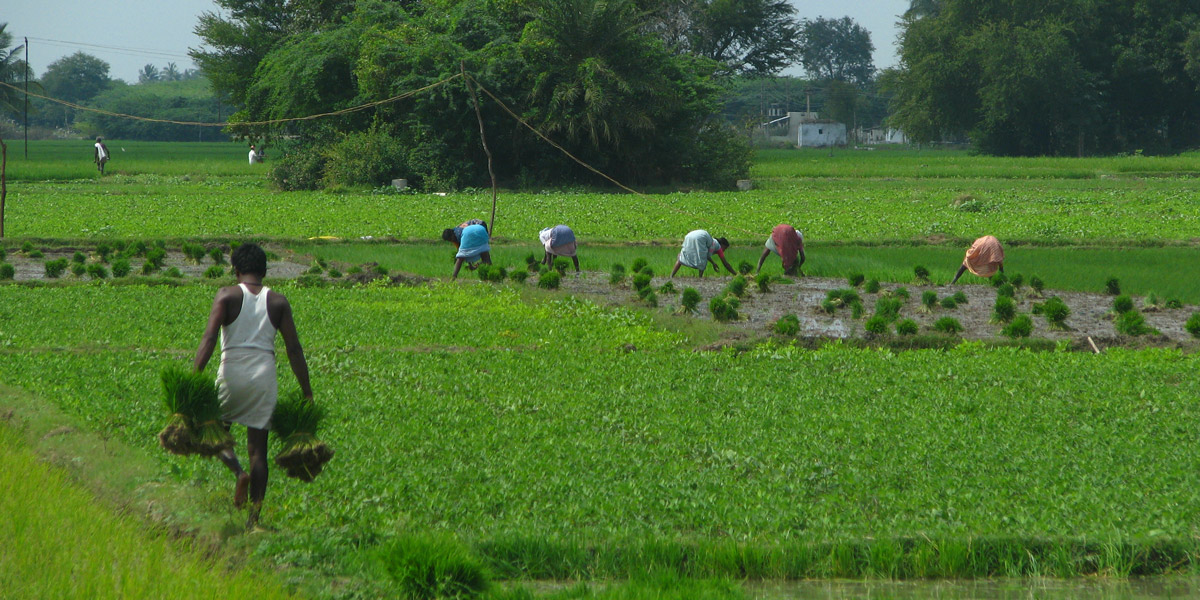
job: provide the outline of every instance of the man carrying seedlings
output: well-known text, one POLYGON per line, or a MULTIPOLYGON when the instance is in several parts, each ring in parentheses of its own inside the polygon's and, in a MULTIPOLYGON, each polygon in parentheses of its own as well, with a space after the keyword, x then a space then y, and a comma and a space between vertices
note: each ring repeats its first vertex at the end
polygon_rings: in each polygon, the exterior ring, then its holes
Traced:
POLYGON ((237 477, 233 504, 239 508, 245 505, 248 494, 251 504, 247 528, 252 529, 257 525, 268 480, 267 452, 268 430, 277 399, 274 339, 277 331, 282 335, 291 368, 305 398, 312 401, 312 394, 307 365, 288 301, 284 296, 264 286, 262 281, 267 269, 266 253, 255 243, 243 243, 232 252, 230 261, 239 285, 222 287, 215 296, 207 323, 194 359, 194 370, 203 371, 215 348, 219 331, 221 358, 216 382, 222 410, 222 419, 227 423, 238 423, 247 426, 247 450, 251 472, 244 471, 234 451, 227 450, 217 455, 237 477))
POLYGON ((670 278, 674 277, 682 265, 697 269, 701 278, 710 262, 719 273, 719 268, 711 258, 715 253, 727 269, 732 275, 735 271, 725 258, 724 251, 730 244, 726 238, 713 238, 706 230, 695 230, 688 233, 685 237, 682 249, 671 273, 670 278))
POLYGON ((486 227, 482 224, 471 224, 463 228, 455 258, 455 264, 452 279, 456 279, 462 265, 464 261, 468 263, 468 267, 473 270, 477 268, 478 261, 491 265, 489 238, 486 227))
POLYGON ((956 283, 963 273, 968 269, 973 274, 981 277, 988 278, 998 271, 1003 273, 1004 251, 997 238, 987 235, 977 239, 967 251, 963 262, 950 284, 956 283))
POLYGON ((766 259, 772 252, 781 257, 785 274, 791 276, 802 274, 800 268, 806 260, 802 233, 791 226, 786 224, 778 224, 772 231, 766 242, 755 272, 757 274, 766 259))
POLYGON ((576 238, 571 228, 565 225, 557 225, 553 227, 542 229, 539 233, 539 238, 545 249, 545 255, 542 262, 552 268, 555 257, 568 257, 572 259, 577 273, 579 273, 580 269, 576 251, 576 238))
POLYGON ((103 175, 106 162, 110 159, 110 154, 108 148, 102 141, 102 137, 97 137, 94 146, 94 161, 101 175, 103 175))

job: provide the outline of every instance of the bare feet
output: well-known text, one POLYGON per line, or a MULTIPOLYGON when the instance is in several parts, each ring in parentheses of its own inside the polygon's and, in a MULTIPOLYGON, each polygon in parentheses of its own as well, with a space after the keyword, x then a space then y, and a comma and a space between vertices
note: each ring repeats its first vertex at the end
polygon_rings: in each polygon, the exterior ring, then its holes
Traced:
POLYGON ((235 508, 240 509, 246 504, 248 497, 248 490, 251 480, 250 473, 243 472, 238 475, 235 489, 234 502, 235 508))

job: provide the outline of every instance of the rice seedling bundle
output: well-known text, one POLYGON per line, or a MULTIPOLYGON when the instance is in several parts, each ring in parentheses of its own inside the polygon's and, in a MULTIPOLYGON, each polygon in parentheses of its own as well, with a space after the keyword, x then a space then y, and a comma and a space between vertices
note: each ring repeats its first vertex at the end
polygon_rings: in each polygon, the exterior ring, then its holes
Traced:
POLYGON ((753 271, 753 265, 749 261, 743 260, 739 263, 737 269, 738 273, 742 275, 746 275, 753 271))
POLYGON ((800 327, 798 317, 794 314, 787 314, 777 320, 773 327, 773 331, 779 335, 792 336, 798 334, 800 327))
POLYGON ((1110 295, 1117 296, 1121 294, 1120 284, 1118 278, 1114 277, 1109 277, 1105 283, 1105 290, 1110 295))
POLYGON ((538 283, 538 287, 544 289, 558 289, 560 283, 561 277, 557 271, 548 271, 541 274, 538 283))
POLYGON ((685 313, 694 313, 701 299, 699 291, 692 287, 686 287, 681 294, 681 307, 685 313))
POLYGON ((314 402, 303 397, 297 389, 278 400, 270 426, 282 443, 282 450, 276 455, 274 462, 286 471, 287 476, 307 482, 313 481, 315 477, 321 473, 325 464, 334 456, 334 451, 328 445, 317 438, 316 434, 324 412, 322 408, 314 402))
POLYGON ((15 267, 9 263, 0 263, 0 280, 9 280, 14 278, 15 274, 15 267))
POLYGON ((571 264, 571 262, 565 258, 558 257, 553 260, 553 267, 560 275, 564 275, 571 264))
POLYGON ((648 261, 644 258, 638 258, 633 261, 631 268, 632 272, 636 273, 641 271, 645 267, 648 265, 648 261))
POLYGON ((770 284, 771 277, 765 273, 759 273, 755 278, 755 282, 760 293, 768 293, 770 290, 769 284, 770 284))
POLYGON ((170 453, 182 455, 197 454, 208 457, 214 456, 223 450, 233 448, 233 436, 220 424, 220 408, 216 386, 209 376, 178 367, 169 367, 161 373, 164 395, 164 404, 169 414, 168 423, 158 435, 160 445, 170 453))

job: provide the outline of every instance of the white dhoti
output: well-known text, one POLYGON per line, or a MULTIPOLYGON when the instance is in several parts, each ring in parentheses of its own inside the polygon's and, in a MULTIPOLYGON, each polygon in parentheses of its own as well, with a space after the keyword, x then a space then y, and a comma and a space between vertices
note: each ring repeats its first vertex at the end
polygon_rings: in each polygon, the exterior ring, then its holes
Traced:
POLYGON ((249 348, 245 349, 230 349, 223 351, 216 381, 223 420, 259 429, 269 429, 271 417, 277 403, 278 391, 275 356, 273 352, 249 348))

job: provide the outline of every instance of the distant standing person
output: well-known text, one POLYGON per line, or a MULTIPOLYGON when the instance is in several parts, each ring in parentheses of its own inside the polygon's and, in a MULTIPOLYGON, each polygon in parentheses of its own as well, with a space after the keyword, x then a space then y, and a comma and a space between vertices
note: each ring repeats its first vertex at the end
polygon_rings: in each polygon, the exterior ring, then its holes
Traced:
POLYGON ((471 224, 462 229, 455 260, 455 264, 452 279, 456 279, 461 267, 464 262, 468 262, 468 268, 473 270, 477 267, 476 263, 480 261, 487 264, 491 265, 489 238, 488 232, 485 226, 481 224, 471 224))
POLYGON ((1004 273, 1003 263, 1005 258, 1003 249, 997 238, 987 235, 977 239, 967 251, 963 262, 950 284, 956 283, 963 273, 968 270, 975 275, 986 278, 990 277, 998 271, 1004 273))
POLYGON ((251 144, 249 151, 249 164, 259 163, 263 162, 262 154, 257 151, 255 145, 251 144))
POLYGON ((234 250, 229 258, 239 285, 220 288, 214 299, 208 321, 194 360, 194 370, 203 371, 215 348, 219 334, 221 353, 217 382, 223 421, 247 426, 247 450, 251 472, 244 471, 233 450, 224 451, 218 456, 237 477, 233 504, 239 508, 245 504, 248 492, 251 505, 247 529, 257 526, 268 480, 267 449, 268 431, 277 400, 277 387, 274 339, 277 331, 282 335, 290 365, 304 397, 313 401, 307 365, 288 301, 284 296, 264 286, 262 280, 266 273, 267 263, 264 251, 253 243, 244 243, 234 250))
POLYGON ((101 137, 97 137, 94 146, 94 161, 99 171, 102 175, 104 174, 105 166, 111 156, 107 147, 103 142, 101 137))
POLYGON ((714 238, 706 230, 695 230, 688 233, 685 237, 681 251, 671 273, 670 277, 674 277, 682 265, 697 269, 700 277, 703 277, 706 268, 711 261, 715 270, 719 272, 719 268, 712 259, 713 254, 719 257, 722 263, 731 274, 735 272, 734 268, 729 264, 724 255, 724 250, 728 248, 730 244, 726 238, 714 238))
POLYGON ((579 262, 577 256, 577 248, 575 235, 570 227, 563 225, 556 226, 543 229, 539 232, 539 238, 545 249, 545 255, 542 262, 548 266, 553 267, 553 262, 556 257, 568 257, 572 259, 576 272, 580 272, 579 262))
POLYGON ((802 233, 791 226, 786 224, 778 224, 772 231, 765 244, 765 248, 762 253, 756 269, 756 274, 760 270, 766 259, 772 252, 781 257, 785 274, 792 276, 803 274, 800 270, 806 259, 804 249, 804 241, 802 233))

